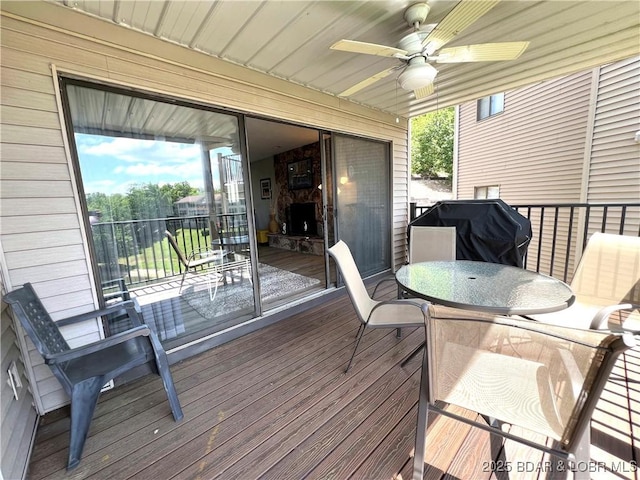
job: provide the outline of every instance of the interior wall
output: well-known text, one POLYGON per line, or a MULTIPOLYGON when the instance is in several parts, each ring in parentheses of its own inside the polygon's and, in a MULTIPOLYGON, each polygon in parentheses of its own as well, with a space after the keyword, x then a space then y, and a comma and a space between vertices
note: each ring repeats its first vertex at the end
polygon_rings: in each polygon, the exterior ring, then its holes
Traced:
POLYGON ((252 192, 253 193, 255 221, 257 230, 267 230, 269 222, 270 216, 271 199, 263 199, 262 196, 261 180, 265 179, 269 179, 271 186, 271 198, 274 198, 275 175, 274 166, 274 157, 267 158, 250 163, 251 172, 252 192))

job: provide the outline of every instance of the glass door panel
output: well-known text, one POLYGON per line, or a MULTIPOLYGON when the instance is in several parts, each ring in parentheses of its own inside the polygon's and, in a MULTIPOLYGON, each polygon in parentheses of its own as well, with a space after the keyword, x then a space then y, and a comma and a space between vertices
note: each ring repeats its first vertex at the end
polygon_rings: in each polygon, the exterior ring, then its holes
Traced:
MULTIPOLYGON (((82 82, 62 80, 67 120, 73 131, 73 142, 79 175, 78 183, 85 205, 85 213, 90 236, 94 273, 105 303, 126 299, 134 300, 146 323, 156 330, 161 340, 171 347, 232 326, 252 316, 255 311, 249 251, 247 209, 243 178, 244 161, 240 151, 239 120, 236 116, 100 87, 82 82)), ((116 333, 127 327, 114 318, 106 322, 107 335, 116 333)))
POLYGON ((390 268, 390 182, 389 145, 386 143, 334 134, 333 141, 336 187, 335 193, 337 237, 347 243, 350 248, 362 276, 368 276, 390 268))

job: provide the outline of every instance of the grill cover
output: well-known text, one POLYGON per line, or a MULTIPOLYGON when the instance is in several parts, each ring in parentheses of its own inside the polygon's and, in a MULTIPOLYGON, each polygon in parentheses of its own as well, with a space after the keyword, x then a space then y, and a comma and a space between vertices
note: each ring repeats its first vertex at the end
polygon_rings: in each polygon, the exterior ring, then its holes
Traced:
POLYGON ((414 226, 456 226, 456 258, 460 260, 475 260, 523 267, 525 255, 532 236, 531 223, 527 218, 521 215, 503 201, 498 199, 489 200, 448 200, 438 202, 428 210, 409 223, 409 227, 414 226))

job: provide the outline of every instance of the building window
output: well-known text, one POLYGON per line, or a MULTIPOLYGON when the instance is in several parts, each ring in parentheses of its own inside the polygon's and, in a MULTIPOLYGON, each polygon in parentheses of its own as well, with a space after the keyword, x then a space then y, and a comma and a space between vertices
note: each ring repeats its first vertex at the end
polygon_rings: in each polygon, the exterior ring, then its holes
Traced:
POLYGON ((482 98, 477 101, 477 121, 481 120, 497 114, 504 110, 504 93, 499 93, 486 97, 482 98))
POLYGON ((495 199, 499 198, 500 188, 496 184, 492 186, 482 186, 474 188, 474 199, 495 199))

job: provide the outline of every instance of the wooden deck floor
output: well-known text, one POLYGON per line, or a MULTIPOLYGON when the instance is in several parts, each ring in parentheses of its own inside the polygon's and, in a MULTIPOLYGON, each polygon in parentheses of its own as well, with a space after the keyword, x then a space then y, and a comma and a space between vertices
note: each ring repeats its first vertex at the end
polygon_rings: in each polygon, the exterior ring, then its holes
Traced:
MULTIPOLYGON (((69 473, 65 471, 68 441, 68 415, 64 409, 45 416, 39 430, 29 472, 30 479, 84 478, 107 479, 320 479, 359 479, 366 480, 410 478, 410 453, 413 447, 418 393, 420 358, 416 357, 402 369, 398 363, 423 340, 423 331, 407 329, 399 341, 392 330, 371 330, 365 335, 352 369, 346 375, 343 370, 351 353, 358 324, 348 298, 344 295, 323 305, 233 341, 171 367, 185 415, 183 422, 174 423, 159 378, 152 375, 102 395, 79 468, 69 473)), ((512 443, 493 442, 493 454, 489 434, 449 419, 439 417, 431 419, 427 443, 427 479, 461 479, 544 478, 541 453, 512 443), (497 459, 510 467, 512 472, 490 472, 491 461, 497 459)), ((631 461, 638 460, 640 416, 640 353, 635 351, 624 359, 615 373, 623 378, 612 380, 593 422, 593 478, 638 478, 631 461)))

